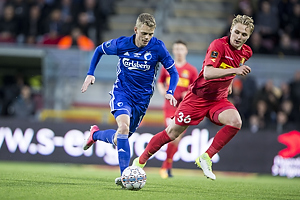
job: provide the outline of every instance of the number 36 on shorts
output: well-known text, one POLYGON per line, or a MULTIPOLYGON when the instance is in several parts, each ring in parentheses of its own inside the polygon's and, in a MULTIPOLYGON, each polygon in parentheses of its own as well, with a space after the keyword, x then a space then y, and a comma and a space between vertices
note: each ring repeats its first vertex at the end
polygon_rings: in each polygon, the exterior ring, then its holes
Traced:
POLYGON ((184 116, 185 115, 181 112, 179 112, 178 115, 177 121, 181 123, 183 122, 187 124, 191 122, 191 118, 190 115, 184 116))

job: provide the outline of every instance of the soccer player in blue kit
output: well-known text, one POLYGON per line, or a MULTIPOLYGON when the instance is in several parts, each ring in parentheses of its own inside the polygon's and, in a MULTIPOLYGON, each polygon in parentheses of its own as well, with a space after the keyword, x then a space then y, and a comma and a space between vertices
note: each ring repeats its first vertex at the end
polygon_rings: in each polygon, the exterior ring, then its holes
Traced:
MULTIPOLYGON (((86 91, 89 85, 95 82, 94 72, 99 61, 102 55, 116 55, 120 58, 117 67, 117 78, 110 93, 111 97, 110 102, 111 113, 114 115, 118 127, 117 130, 101 130, 95 125, 91 126, 89 138, 85 142, 83 149, 86 150, 94 144, 98 140, 117 145, 119 164, 121 174, 129 166, 130 158, 130 148, 128 138, 135 132, 144 116, 149 104, 154 91, 155 82, 160 62, 169 73, 171 78, 169 87, 166 93, 165 98, 169 100, 171 105, 176 106, 177 102, 173 95, 179 78, 174 61, 167 50, 163 42, 153 37, 156 26, 155 18, 151 14, 143 13, 138 16, 134 30, 135 34, 129 37, 124 36, 114 39, 105 42, 96 48, 93 55, 87 75, 81 89, 82 93, 86 91)), ((120 176, 115 181, 116 184, 122 186, 120 176)))

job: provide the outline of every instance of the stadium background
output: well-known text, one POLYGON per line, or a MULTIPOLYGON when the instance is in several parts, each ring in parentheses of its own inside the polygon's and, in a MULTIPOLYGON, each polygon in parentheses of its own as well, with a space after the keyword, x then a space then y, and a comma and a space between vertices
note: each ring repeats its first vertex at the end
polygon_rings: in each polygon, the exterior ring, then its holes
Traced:
MULTIPOLYGON (((117 165, 116 155, 112 146, 98 147, 84 154, 80 149, 82 139, 91 125, 95 123, 104 128, 116 128, 114 120, 109 111, 109 92, 115 79, 117 57, 103 57, 96 71, 96 82, 85 94, 81 94, 80 89, 86 74, 93 51, 82 51, 75 43, 69 49, 61 49, 58 43, 63 36, 69 35, 74 27, 80 27, 83 34, 90 38, 96 46, 104 41, 124 35, 132 35, 135 19, 140 12, 153 13, 157 21, 155 36, 164 41, 169 51, 174 40, 179 39, 187 41, 189 52, 187 60, 200 70, 207 46, 213 39, 228 33, 229 22, 234 14, 247 14, 253 16, 257 28, 248 43, 254 50, 254 56, 247 62, 253 70, 247 79, 235 79, 234 94, 229 97, 243 115, 243 128, 231 142, 214 160, 214 170, 268 173, 292 177, 300 175, 299 147, 300 143, 300 109, 299 105, 300 99, 299 34, 299 2, 278 0, 269 1, 225 0, 166 0, 162 1, 146 0, 135 1, 134 6, 129 0, 99 1, 88 0, 60 1, 36 1, 14 0, 1 2, 0 41, 0 81, 0 107, 1 111, 0 126, 0 160, 12 160, 117 165), (35 110, 27 110, 16 102, 24 85, 29 85, 32 93, 29 99, 35 110), (30 8, 36 7, 41 11, 38 23, 28 23, 30 8), (4 16, 6 7, 13 8, 14 22, 8 23, 4 16), (264 14, 265 2, 269 3, 270 12, 264 14), (286 147, 293 147, 288 154, 281 154, 286 147), (62 14, 54 20, 50 17, 58 13, 62 14), (66 15, 66 9, 70 11, 71 20, 66 15), (33 24, 37 24, 37 29, 29 29, 33 24), (280 160, 278 155, 284 155, 286 159, 280 160), (57 36, 51 39, 53 31, 57 36), (19 27, 13 29, 8 27, 19 27)), ((204 120, 199 126, 190 127, 185 136, 174 166, 178 168, 194 168, 193 159, 200 154, 219 128, 204 120)), ((137 132, 136 140, 132 141, 132 147, 138 149, 155 133, 163 128, 163 118, 161 110, 163 99, 156 91, 146 116, 137 132)), ((163 150, 147 165, 159 167, 165 154, 163 150)), ((142 151, 133 150, 133 158, 142 151)))

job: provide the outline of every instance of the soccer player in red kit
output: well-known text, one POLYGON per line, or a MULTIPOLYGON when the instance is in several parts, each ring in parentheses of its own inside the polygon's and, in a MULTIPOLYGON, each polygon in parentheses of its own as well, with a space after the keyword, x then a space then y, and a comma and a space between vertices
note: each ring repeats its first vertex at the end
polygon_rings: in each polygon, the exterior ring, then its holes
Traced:
MULTIPOLYGON (((165 126, 168 126, 180 102, 182 101, 188 90, 189 85, 194 82, 198 75, 198 72, 196 68, 187 62, 186 57, 188 53, 188 49, 186 43, 180 40, 178 40, 173 43, 172 50, 175 62, 175 65, 179 75, 179 80, 175 91, 173 96, 177 101, 177 107, 170 105, 169 101, 164 100, 163 113, 164 111, 165 126)), ((165 178, 172 177, 171 171, 173 162, 173 155, 177 152, 178 148, 178 144, 183 134, 182 134, 174 140, 168 144, 166 152, 167 155, 165 161, 164 161, 160 170, 160 177, 165 178)), ((165 68, 162 68, 157 84, 158 92, 164 97, 169 86, 170 76, 165 68)))
POLYGON ((252 55, 252 49, 244 43, 248 40, 254 29, 253 19, 246 15, 237 15, 232 21, 230 32, 230 36, 226 36, 215 40, 209 46, 203 63, 203 67, 197 79, 192 84, 188 92, 177 109, 173 119, 168 127, 163 131, 156 134, 150 141, 142 154, 133 161, 134 166, 144 167, 148 159, 165 144, 175 139, 191 125, 198 125, 205 117, 209 118, 212 122, 218 125, 225 125, 216 134, 212 143, 205 153, 201 155, 197 158, 195 163, 202 169, 205 176, 213 180, 217 178, 212 171, 212 165, 211 158, 223 148, 236 134, 240 130, 242 123, 240 115, 234 105, 227 100, 227 96, 232 90, 232 83, 233 79, 236 75, 245 76, 252 71, 250 67, 244 64, 252 55))

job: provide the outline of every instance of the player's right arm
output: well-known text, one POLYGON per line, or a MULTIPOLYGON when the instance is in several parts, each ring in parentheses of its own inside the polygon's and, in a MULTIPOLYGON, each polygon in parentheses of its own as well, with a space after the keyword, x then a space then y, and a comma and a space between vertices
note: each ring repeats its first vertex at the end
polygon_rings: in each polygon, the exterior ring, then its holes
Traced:
POLYGON ((95 50, 93 56, 91 60, 90 66, 86 77, 81 89, 82 94, 83 93, 87 90, 89 85, 92 84, 94 84, 95 81, 94 72, 103 54, 112 55, 116 55, 117 53, 117 39, 113 39, 105 42, 98 46, 95 50))
POLYGON ((222 57, 225 53, 224 45, 226 45, 219 39, 215 39, 210 45, 207 51, 207 53, 205 59, 205 63, 203 71, 203 76, 205 80, 209 80, 214 79, 225 77, 227 76, 238 75, 244 76, 250 73, 251 69, 249 66, 243 65, 237 68, 230 68, 222 69, 224 68, 219 68, 219 63, 222 57))
POLYGON ((221 78, 226 76, 235 75, 235 74, 238 75, 244 76, 251 72, 251 68, 249 66, 245 65, 243 65, 237 68, 230 68, 224 69, 220 68, 216 68, 211 65, 208 65, 204 67, 203 75, 205 80, 215 79, 217 78, 221 78))

